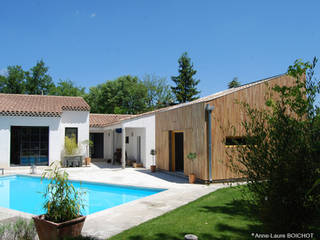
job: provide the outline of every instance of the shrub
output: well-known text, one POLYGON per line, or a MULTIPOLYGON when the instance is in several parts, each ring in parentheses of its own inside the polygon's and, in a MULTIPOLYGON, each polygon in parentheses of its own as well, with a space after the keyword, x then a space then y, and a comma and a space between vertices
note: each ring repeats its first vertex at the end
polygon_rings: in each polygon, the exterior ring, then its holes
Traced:
POLYGON ((44 195, 45 201, 43 206, 46 211, 45 218, 46 219, 54 222, 59 223, 74 219, 81 215, 81 211, 84 207, 83 196, 86 193, 76 190, 75 187, 68 180, 68 173, 61 170, 57 162, 53 162, 50 167, 50 168, 45 170, 43 174, 42 179, 49 178, 49 183, 46 188, 44 195))
POLYGON ((72 155, 77 153, 78 149, 78 145, 76 141, 76 137, 74 136, 73 135, 70 139, 67 135, 65 138, 65 153, 68 155, 72 155))
POLYGON ((288 74, 296 79, 296 83, 293 87, 283 86, 275 86, 271 93, 280 95, 278 100, 270 99, 266 102, 268 109, 262 110, 251 108, 247 103, 242 103, 249 120, 244 122, 246 145, 240 145, 229 155, 233 169, 242 174, 247 178, 249 190, 254 196, 254 204, 258 207, 261 218, 267 230, 275 232, 301 232, 308 231, 319 215, 320 203, 320 188, 316 187, 309 191, 320 176, 320 111, 315 101, 320 88, 320 82, 314 79, 314 70, 317 60, 315 57, 313 63, 296 61, 294 65, 289 67, 288 74), (236 162, 240 162, 242 167, 237 166, 236 162))
POLYGON ((32 220, 26 220, 22 218, 18 218, 16 222, 0 225, 0 239, 21 240, 35 240, 37 235, 36 230, 34 224, 32 220))

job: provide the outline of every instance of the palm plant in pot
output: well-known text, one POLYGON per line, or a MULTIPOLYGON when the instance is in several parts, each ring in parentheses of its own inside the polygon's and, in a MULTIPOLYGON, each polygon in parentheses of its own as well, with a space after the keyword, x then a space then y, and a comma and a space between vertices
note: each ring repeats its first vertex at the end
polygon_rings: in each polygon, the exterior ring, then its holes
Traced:
POLYGON ((78 190, 68 181, 68 173, 60 169, 60 162, 54 162, 49 169, 44 170, 42 177, 42 181, 49 181, 49 182, 43 195, 45 199, 43 206, 47 213, 33 217, 38 235, 40 240, 54 240, 63 239, 69 237, 76 237, 80 235, 86 217, 81 215, 81 210, 84 206, 83 194, 85 193, 78 190))
MULTIPOLYGON (((195 160, 197 156, 196 153, 194 153, 190 152, 187 156, 187 157, 192 163, 192 167, 194 163, 194 159, 195 160)), ((190 173, 189 176, 189 183, 195 183, 196 179, 196 175, 194 173, 190 173)))
POLYGON ((155 149, 151 149, 150 155, 151 154, 152 155, 153 163, 150 167, 151 168, 151 172, 155 172, 156 171, 156 167, 155 160, 156 150, 155 149))

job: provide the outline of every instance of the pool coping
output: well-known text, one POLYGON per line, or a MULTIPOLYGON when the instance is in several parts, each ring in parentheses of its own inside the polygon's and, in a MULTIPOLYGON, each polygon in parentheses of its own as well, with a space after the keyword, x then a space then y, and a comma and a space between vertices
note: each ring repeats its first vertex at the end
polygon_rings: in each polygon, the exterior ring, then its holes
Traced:
MULTIPOLYGON (((163 192, 168 190, 170 189, 159 188, 143 187, 130 185, 120 184, 116 184, 100 182, 84 180, 80 180, 75 178, 69 178, 68 181, 73 182, 87 183, 92 184, 101 185, 114 186, 124 188, 136 189, 141 190, 147 189, 148 190, 153 190, 160 191, 149 195, 127 202, 108 208, 86 215, 87 218, 101 215, 97 213, 103 212, 109 209, 125 204, 149 197, 163 192)), ((13 213, 14 214, 19 214, 22 216, 29 216, 27 217, 37 216, 37 214, 34 214, 21 211, 9 208, 1 207, 0 205, 0 209, 7 209, 13 213)), ((40 181, 43 178, 39 175, 35 175, 19 174, 12 174, 10 175, 0 176, 0 180, 2 178, 20 176, 31 178, 39 178, 40 181)))
MULTIPOLYGON (((106 239, 123 231, 166 213, 195 200, 220 188, 226 187, 228 185, 220 184, 203 185, 195 184, 187 184, 179 187, 170 185, 163 191, 138 199, 87 215, 82 234, 85 236, 91 236, 97 239, 106 239)), ((107 183, 104 179, 98 179, 97 181, 81 180, 77 177, 70 176, 69 181, 77 181, 109 185, 147 189, 164 189, 164 188, 145 186, 141 185, 138 187, 134 185, 107 183)), ((35 215, 11 209, 0 207, 0 221, 1 219, 1 213, 7 214, 11 217, 19 216, 24 217, 29 219, 35 215)), ((33 175, 29 174, 22 174, 7 174, 4 176, 13 176, 18 175, 30 177, 41 177, 40 174, 33 175)))
MULTIPOLYGON (((145 186, 138 186, 123 184, 117 184, 111 183, 101 182, 86 180, 79 180, 81 179, 71 177, 67 180, 71 182, 89 183, 99 185, 118 186, 116 187, 126 188, 141 189, 141 190, 145 189, 152 190, 157 190, 162 191, 169 190, 166 188, 161 188, 145 186)), ((10 174, 12 175, 0 176, 0 178, 16 176, 21 176, 33 178, 40 178, 41 180, 41 175, 36 175, 18 174, 10 174)))

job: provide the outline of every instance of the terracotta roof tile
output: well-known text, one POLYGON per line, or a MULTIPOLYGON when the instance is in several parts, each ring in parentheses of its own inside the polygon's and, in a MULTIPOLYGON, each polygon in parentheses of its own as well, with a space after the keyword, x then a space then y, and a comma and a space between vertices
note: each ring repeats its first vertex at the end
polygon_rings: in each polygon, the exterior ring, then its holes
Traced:
POLYGON ((17 94, 0 94, 0 115, 9 116, 25 116, 54 117, 58 117, 62 115, 62 111, 91 111, 89 106, 82 97, 76 97, 54 96, 33 95, 17 94))
POLYGON ((135 115, 116 114, 90 114, 90 118, 89 116, 90 122, 90 127, 103 127, 107 126, 111 124, 115 124, 121 120, 122 119, 130 117, 135 115))

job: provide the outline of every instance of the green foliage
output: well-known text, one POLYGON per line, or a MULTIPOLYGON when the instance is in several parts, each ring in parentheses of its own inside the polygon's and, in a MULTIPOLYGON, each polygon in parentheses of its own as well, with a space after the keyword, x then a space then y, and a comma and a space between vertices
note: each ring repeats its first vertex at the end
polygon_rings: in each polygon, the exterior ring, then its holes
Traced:
POLYGON ((151 149, 150 154, 153 156, 157 155, 156 154, 156 150, 155 149, 151 149))
POLYGON ((229 153, 233 168, 247 178, 249 190, 254 196, 254 202, 258 207, 261 218, 267 230, 275 232, 301 232, 308 231, 315 223, 315 219, 320 215, 320 188, 313 187, 320 174, 320 115, 319 108, 315 101, 320 89, 320 84, 314 77, 314 70, 318 59, 314 59, 313 63, 304 63, 298 60, 288 70, 288 74, 296 79, 296 84, 292 86, 275 86, 272 90, 272 95, 280 96, 269 100, 265 103, 269 108, 262 110, 252 108, 246 103, 242 104, 249 120, 242 123, 245 130, 246 145, 238 146, 233 153, 229 153), (242 166, 238 166, 236 162, 240 162, 242 166))
POLYGON ((173 92, 178 103, 182 103, 192 101, 200 97, 197 95, 201 92, 199 91, 198 91, 196 87, 199 82, 200 81, 193 78, 197 71, 193 69, 193 64, 191 63, 191 59, 189 58, 187 53, 186 52, 181 55, 178 61, 179 65, 179 74, 180 75, 171 77, 172 81, 177 85, 171 88, 173 92))
POLYGON ((232 81, 228 83, 228 88, 230 89, 231 88, 235 88, 241 86, 241 83, 239 82, 237 77, 234 77, 232 81))
POLYGON ((41 59, 37 64, 28 71, 24 71, 21 66, 8 66, 6 76, 0 76, 0 92, 3 93, 26 94, 46 95, 51 94, 51 95, 78 96, 82 96, 84 93, 84 88, 79 88, 73 85, 72 81, 59 81, 57 88, 55 86, 50 75, 48 73, 48 67, 46 67, 44 62, 41 59))
POLYGON ((78 145, 76 141, 76 137, 73 135, 70 139, 67 135, 65 138, 65 151, 66 155, 73 155, 77 153, 78 151, 78 145))
POLYGON ((6 93, 19 94, 24 93, 26 84, 25 81, 25 73, 22 68, 23 67, 16 65, 18 66, 9 66, 7 69, 7 76, 0 76, 0 89, 1 93, 6 93))
POLYGON ((7 79, 6 76, 0 75, 0 91, 1 93, 5 93, 5 88, 7 83, 7 79))
MULTIPOLYGON (((192 166, 194 163, 195 158, 196 160, 197 155, 194 151, 194 153, 190 152, 187 156, 187 158, 192 162, 192 166)), ((194 166, 193 167, 194 169, 194 166)))
POLYGON ((33 220, 26 220, 22 218, 18 218, 16 222, 10 223, 0 225, 0 239, 21 240, 35 240, 37 235, 33 220))
POLYGON ((60 169, 58 162, 53 162, 50 167, 43 172, 42 179, 48 178, 49 182, 43 195, 45 199, 45 201, 42 207, 46 210, 45 219, 58 223, 59 223, 71 220, 81 216, 81 211, 84 207, 84 203, 83 196, 86 193, 76 190, 75 188, 68 179, 68 173, 60 169))
POLYGON ((85 98, 88 102, 91 107, 91 111, 97 113, 105 113, 128 114, 135 114, 140 113, 146 111, 147 107, 146 103, 147 95, 147 89, 145 85, 136 77, 128 75, 117 78, 112 81, 108 81, 95 87, 90 88, 89 95, 85 98))
POLYGON ((84 96, 85 101, 90 105, 91 112, 94 113, 112 113, 106 111, 107 107, 108 106, 105 106, 106 103, 103 98, 103 93, 102 89, 103 84, 99 84, 99 85, 92 87, 90 87, 89 92, 88 94, 84 96))
POLYGON ((52 87, 49 94, 51 95, 62 96, 85 96, 85 88, 76 86, 73 81, 69 80, 65 80, 65 81, 60 80, 57 85, 56 87, 52 87))
POLYGON ((192 161, 196 159, 197 155, 198 154, 190 152, 187 156, 188 159, 192 161))
POLYGON ((35 66, 30 69, 31 70, 26 72, 26 93, 29 94, 33 94, 42 95, 40 94, 46 95, 50 92, 51 88, 54 88, 54 83, 53 85, 52 79, 50 75, 48 75, 48 67, 46 67, 44 62, 41 60, 37 62, 36 66, 35 66))
POLYGON ((160 78, 154 75, 145 75, 143 79, 143 83, 147 89, 147 97, 146 101, 147 105, 147 110, 149 111, 160 108, 168 106, 173 104, 173 98, 171 90, 169 86, 168 84, 167 86, 166 78, 160 78))

